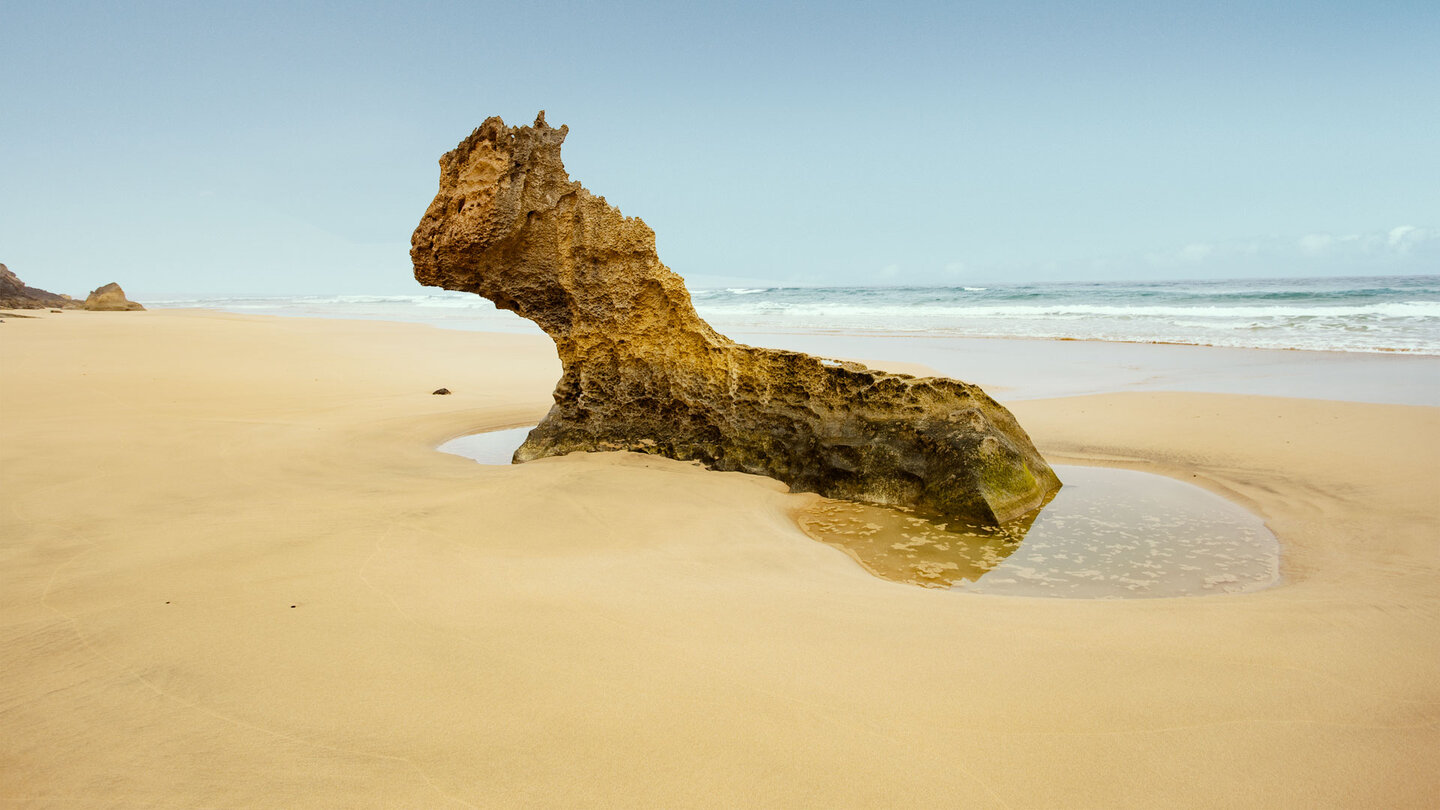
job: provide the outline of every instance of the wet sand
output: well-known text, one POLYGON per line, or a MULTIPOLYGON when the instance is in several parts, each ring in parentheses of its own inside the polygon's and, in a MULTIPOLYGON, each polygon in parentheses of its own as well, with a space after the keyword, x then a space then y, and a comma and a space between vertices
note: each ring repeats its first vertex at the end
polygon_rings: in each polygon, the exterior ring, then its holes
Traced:
POLYGON ((1111 601, 972 596, 885 582, 797 529, 791 515, 814 499, 765 479, 632 454, 578 455, 503 469, 433 451, 441 441, 483 428, 521 424, 543 415, 559 367, 545 338, 447 331, 413 325, 170 312, 68 313, 0 324, 0 639, 0 801, 12 806, 519 806, 1428 807, 1440 791, 1440 454, 1440 408, 1221 394, 1136 391, 1014 402, 1015 413, 1053 462, 1128 466, 1199 484, 1257 512, 1282 542, 1282 585, 1251 594, 1111 601))
POLYGON ((1202 393, 1227 393, 1392 404, 1440 406, 1440 357, 1403 354, 1300 351, 1094 341, 873 334, 770 333, 732 333, 735 339, 761 346, 780 347, 835 357, 884 360, 901 356, 945 374, 979 384, 1007 401, 1085 395, 1118 391, 1186 391, 1202 393))

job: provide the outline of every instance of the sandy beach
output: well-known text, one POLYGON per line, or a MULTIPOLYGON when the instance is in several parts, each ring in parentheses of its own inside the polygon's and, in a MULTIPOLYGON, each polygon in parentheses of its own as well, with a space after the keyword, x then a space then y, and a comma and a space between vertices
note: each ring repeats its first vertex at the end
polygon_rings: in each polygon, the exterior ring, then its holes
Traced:
POLYGON ((16 807, 1434 807, 1440 784, 1440 407, 1138 389, 1008 403, 1050 461, 1154 471, 1216 491, 1260 515, 1282 543, 1282 585, 1244 595, 1105 601, 975 596, 882 581, 798 529, 792 515, 813 500, 771 480, 630 453, 577 455, 497 468, 434 452, 439 442, 482 429, 530 424, 546 412, 559 367, 549 339, 399 324, 176 311, 65 313, 0 323, 0 639, 0 803, 16 807))

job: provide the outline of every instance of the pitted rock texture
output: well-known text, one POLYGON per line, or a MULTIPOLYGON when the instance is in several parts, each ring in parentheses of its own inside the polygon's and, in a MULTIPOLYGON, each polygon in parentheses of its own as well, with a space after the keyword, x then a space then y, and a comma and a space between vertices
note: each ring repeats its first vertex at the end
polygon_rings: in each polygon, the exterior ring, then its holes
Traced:
POLYGON ((717 333, 696 314, 682 279, 658 260, 653 231, 638 218, 628 218, 569 178, 560 157, 568 127, 549 128, 542 112, 533 126, 507 127, 499 117, 491 117, 442 159, 439 191, 411 238, 415 278, 423 284, 476 293, 539 324, 555 341, 563 367, 551 410, 513 456, 517 462, 577 451, 627 450, 701 462, 712 468, 772 476, 801 491, 879 504, 910 506, 980 524, 995 525, 1034 510, 1061 484, 1011 414, 974 385, 945 378, 914 378, 797 353, 743 346, 717 333))
POLYGON ((145 309, 141 304, 128 300, 119 284, 112 282, 96 289, 90 293, 83 305, 83 309, 97 311, 141 311, 145 309))

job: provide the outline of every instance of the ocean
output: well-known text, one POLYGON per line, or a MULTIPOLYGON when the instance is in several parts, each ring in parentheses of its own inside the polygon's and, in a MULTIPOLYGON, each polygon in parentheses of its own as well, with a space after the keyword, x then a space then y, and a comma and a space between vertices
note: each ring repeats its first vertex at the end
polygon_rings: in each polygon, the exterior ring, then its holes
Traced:
MULTIPOLYGON (((1023 338, 1178 344, 1229 347, 1440 356, 1440 275, 1417 276, 1210 281, 1055 283, 1003 283, 942 287, 760 287, 693 290, 696 310, 721 332, 1023 338)), ((409 295, 257 296, 248 297, 172 296, 141 300, 150 307, 202 307, 234 312, 407 321, 459 329, 539 333, 533 325, 471 294, 424 289, 409 295)))

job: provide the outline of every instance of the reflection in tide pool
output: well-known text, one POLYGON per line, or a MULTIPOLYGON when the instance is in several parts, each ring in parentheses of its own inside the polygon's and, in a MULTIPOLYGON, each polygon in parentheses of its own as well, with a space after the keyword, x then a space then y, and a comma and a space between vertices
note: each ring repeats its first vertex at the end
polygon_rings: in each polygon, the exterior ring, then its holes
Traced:
POLYGON ((803 512, 799 520, 801 528, 813 537, 842 549, 873 574, 885 579, 933 588, 951 587, 967 581, 974 581, 996 567, 1019 547, 1036 516, 1036 511, 1018 521, 995 529, 924 517, 905 507, 890 508, 833 499, 825 499, 803 512))
POLYGON ((1268 587, 1278 581, 1279 545, 1260 519, 1227 500, 1202 489, 1161 476, 1118 469, 1066 466, 1055 468, 1065 485, 1039 513, 999 529, 980 529, 929 520, 913 513, 826 499, 801 517, 802 528, 818 539, 842 548, 875 575, 900 582, 983 594, 1077 598, 1145 598, 1244 592, 1268 587))

